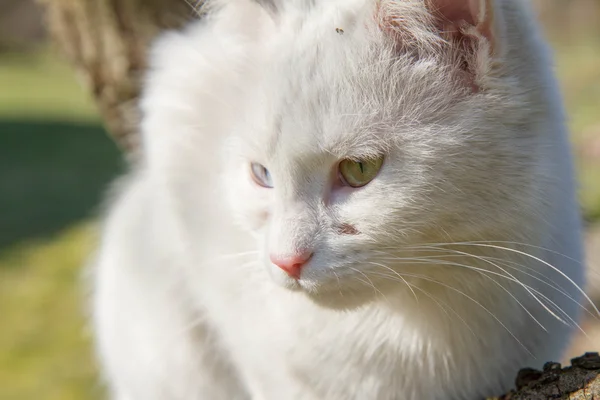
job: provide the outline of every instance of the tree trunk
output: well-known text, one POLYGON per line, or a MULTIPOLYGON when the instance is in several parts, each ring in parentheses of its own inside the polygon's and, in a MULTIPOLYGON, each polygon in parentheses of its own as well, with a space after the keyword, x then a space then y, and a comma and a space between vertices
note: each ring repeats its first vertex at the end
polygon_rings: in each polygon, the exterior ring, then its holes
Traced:
POLYGON ((157 34, 166 29, 179 27, 197 14, 187 0, 39 0, 47 10, 47 20, 50 32, 55 42, 73 65, 96 100, 103 119, 110 133, 127 152, 137 149, 138 139, 139 112, 137 105, 142 77, 147 64, 147 51, 149 43, 157 34))
MULTIPOLYGON (((138 142, 139 113, 137 105, 142 77, 147 65, 147 46, 157 34, 166 29, 181 27, 185 22, 197 17, 199 13, 191 4, 191 0, 38 0, 46 6, 49 27, 53 38, 76 69, 94 96, 109 131, 125 150, 135 155, 138 142)), ((561 370, 559 365, 550 363, 545 372, 524 369, 517 380, 518 391, 506 395, 501 399, 585 399, 600 398, 600 357, 596 354, 589 354, 580 359, 575 359, 572 367, 561 370)), ((584 0, 591 2, 598 0, 584 0)))

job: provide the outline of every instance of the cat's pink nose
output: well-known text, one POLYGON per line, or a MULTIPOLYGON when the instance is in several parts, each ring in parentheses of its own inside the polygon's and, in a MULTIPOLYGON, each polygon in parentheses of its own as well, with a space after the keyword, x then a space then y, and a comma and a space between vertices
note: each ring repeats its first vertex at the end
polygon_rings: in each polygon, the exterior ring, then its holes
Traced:
POLYGON ((295 279, 299 279, 301 274, 301 270, 312 256, 312 252, 302 252, 302 253, 291 255, 277 255, 271 254, 270 257, 271 262, 276 265, 284 271, 291 277, 295 279))

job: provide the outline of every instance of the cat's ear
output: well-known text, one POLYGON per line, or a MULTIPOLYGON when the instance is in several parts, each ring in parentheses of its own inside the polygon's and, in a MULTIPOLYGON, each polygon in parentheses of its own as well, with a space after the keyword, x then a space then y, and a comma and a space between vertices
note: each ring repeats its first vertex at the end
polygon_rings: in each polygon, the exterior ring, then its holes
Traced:
POLYGON ((405 41, 407 37, 416 36, 417 41, 426 44, 430 31, 421 29, 433 22, 434 28, 437 32, 437 36, 456 43, 461 43, 462 46, 475 44, 478 49, 485 49, 489 56, 499 55, 502 51, 501 46, 502 33, 500 29, 503 25, 496 7, 499 0, 429 0, 415 1, 379 0, 377 8, 378 18, 380 22, 380 27, 383 31, 394 35, 399 42, 405 41))
POLYGON ((399 52, 405 52, 418 58, 435 54, 441 54, 451 60, 459 67, 453 70, 455 82, 462 82, 476 92, 480 89, 493 64, 492 59, 503 58, 505 51, 503 40, 504 36, 504 25, 498 4, 499 0, 380 0, 376 9, 381 30, 395 42, 399 52))
POLYGON ((499 0, 425 0, 426 6, 434 18, 436 23, 442 35, 451 36, 467 36, 472 38, 485 40, 490 55, 501 53, 501 34, 500 29, 501 25, 500 16, 496 9, 496 2, 499 0))

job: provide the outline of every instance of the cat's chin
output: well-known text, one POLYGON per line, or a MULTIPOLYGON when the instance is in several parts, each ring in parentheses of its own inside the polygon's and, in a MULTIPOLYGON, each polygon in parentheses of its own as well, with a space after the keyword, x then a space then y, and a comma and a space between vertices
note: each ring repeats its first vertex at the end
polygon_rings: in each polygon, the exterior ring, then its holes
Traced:
POLYGON ((362 307, 370 303, 377 298, 371 294, 358 294, 354 293, 352 294, 348 293, 346 294, 334 291, 319 291, 315 292, 303 291, 303 294, 313 302, 321 307, 341 311, 351 311, 362 307))

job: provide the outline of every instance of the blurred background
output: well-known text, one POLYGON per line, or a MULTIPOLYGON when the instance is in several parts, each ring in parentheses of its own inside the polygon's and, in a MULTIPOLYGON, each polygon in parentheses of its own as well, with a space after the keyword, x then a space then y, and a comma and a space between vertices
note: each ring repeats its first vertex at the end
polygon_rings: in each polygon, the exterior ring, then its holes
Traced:
MULTIPOLYGON (((81 275, 82 262, 93 242, 92 225, 107 185, 123 168, 125 164, 117 148, 105 132, 91 99, 78 83, 77 77, 48 42, 43 13, 33 0, 0 0, 0 319, 0 400, 73 400, 101 398, 102 393, 91 356, 89 332, 85 324, 81 275)), ((586 222, 587 248, 590 264, 600 267, 600 0, 538 0, 536 4, 546 33, 556 52, 556 65, 570 118, 570 124, 581 184, 581 203, 586 222)), ((575 340, 566 359, 585 351, 600 350, 600 325, 590 320, 582 324, 591 339, 582 337, 575 340)), ((588 290, 595 300, 600 300, 600 283, 593 279, 588 290)))

